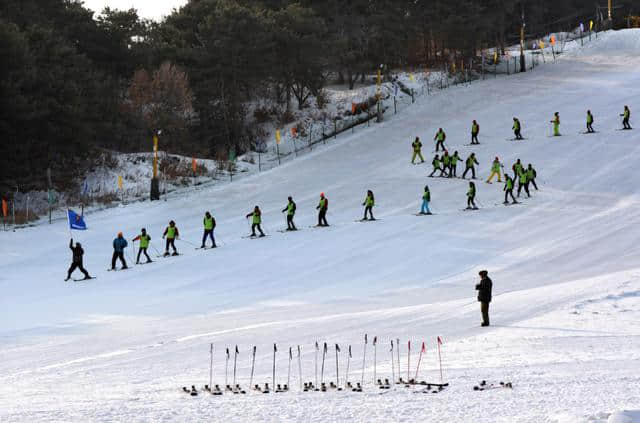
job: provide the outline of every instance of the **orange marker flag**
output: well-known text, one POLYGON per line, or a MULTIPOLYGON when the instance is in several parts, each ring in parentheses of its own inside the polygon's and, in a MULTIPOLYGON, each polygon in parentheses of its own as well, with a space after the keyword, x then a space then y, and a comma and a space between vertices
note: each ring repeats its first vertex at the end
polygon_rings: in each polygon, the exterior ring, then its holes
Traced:
POLYGON ((192 169, 195 174, 197 167, 197 163, 195 158, 192 158, 192 169))
POLYGON ((292 127, 291 130, 292 137, 295 138, 297 137, 297 129, 296 127, 292 127))
POLYGON ((356 112, 356 107, 357 107, 355 102, 352 102, 351 108, 352 114, 355 114, 356 112))
POLYGON ((2 199, 2 212, 4 217, 6 218, 8 215, 8 205, 6 200, 4 199, 2 199))
POLYGON ((550 43, 554 46, 555 46, 556 40, 556 39, 555 35, 551 35, 550 39, 550 43))

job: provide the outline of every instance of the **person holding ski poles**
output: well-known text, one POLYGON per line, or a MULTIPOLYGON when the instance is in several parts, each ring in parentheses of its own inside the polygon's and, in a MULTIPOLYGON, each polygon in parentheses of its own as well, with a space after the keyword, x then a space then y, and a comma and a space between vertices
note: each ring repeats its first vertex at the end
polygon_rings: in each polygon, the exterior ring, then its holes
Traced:
POLYGON ((412 142, 413 154, 411 163, 414 164, 416 157, 420 157, 421 163, 424 163, 424 159, 421 152, 422 143, 420 142, 419 137, 416 136, 416 137, 413 143, 412 142))
POLYGON ((493 180, 494 175, 497 176, 499 184, 501 181, 501 175, 500 171, 502 166, 500 162, 498 157, 495 157, 491 167, 491 173, 488 178, 486 182, 488 183, 492 183, 492 178, 493 180))
POLYGON ((512 169, 514 173, 514 180, 516 180, 520 174, 523 169, 524 169, 522 164, 519 158, 517 160, 512 167, 512 169))
POLYGON ((528 166, 526 170, 527 178, 527 183, 532 183, 536 191, 538 191, 538 188, 535 182, 535 178, 537 177, 537 173, 530 163, 528 166))
POLYGON ((527 174, 525 170, 521 168, 519 171, 518 176, 518 187, 517 196, 519 199, 521 192, 521 190, 524 188, 528 198, 530 197, 530 193, 528 187, 528 185, 527 174))
POLYGON ((433 177, 434 173, 439 170, 440 172, 440 177, 444 176, 444 170, 441 166, 441 162, 438 154, 437 153, 432 161, 433 171, 427 176, 429 177, 433 177))
POLYGON ((256 230, 257 228, 260 233, 260 237, 264 237, 265 235, 261 228, 261 211, 257 205, 254 208, 253 212, 250 213, 246 215, 246 218, 252 217, 252 221, 251 230, 252 232, 251 237, 256 237, 255 229, 256 230))
POLYGON ((553 124, 553 136, 560 136, 559 128, 560 124, 559 112, 555 112, 554 115, 554 117, 552 121, 549 122, 553 124))
POLYGON ((151 237, 147 233, 145 228, 142 228, 140 234, 133 238, 132 242, 140 241, 139 246, 137 257, 136 260, 136 264, 140 264, 140 257, 143 252, 147 259, 146 263, 151 263, 152 261, 149 256, 147 252, 150 243, 151 237))
POLYGON ((122 270, 127 269, 128 267, 125 260, 124 255, 124 250, 128 244, 124 238, 122 232, 119 232, 113 242, 113 247, 114 253, 113 251, 111 270, 116 270, 116 260, 120 259, 122 266, 122 270))
POLYGON ((430 215, 432 214, 429 208, 429 205, 431 197, 429 187, 425 184, 424 191, 422 198, 422 202, 420 214, 425 215, 430 215))
POLYGON ((84 280, 91 279, 91 277, 88 272, 83 266, 83 260, 84 250, 79 242, 73 245, 73 239, 70 239, 69 247, 72 252, 72 263, 68 271, 66 281, 70 279, 73 272, 78 268, 84 275, 84 280))
POLYGON ((450 161, 449 173, 449 177, 457 177, 457 162, 462 160, 459 156, 458 151, 454 151, 454 154, 451 156, 450 161))
POLYGON ((630 116, 630 111, 629 107, 625 104, 623 114, 619 115, 624 118, 623 119, 623 129, 628 130, 632 129, 629 122, 630 116))
POLYGON ((469 181, 469 188, 467 194, 467 210, 476 210, 478 209, 475 203, 476 189, 474 182, 469 181))
POLYGON ((166 227, 162 237, 164 240, 166 237, 166 243, 164 257, 169 256, 169 247, 171 246, 173 250, 172 256, 176 256, 179 255, 175 246, 175 241, 179 236, 179 232, 175 222, 171 220, 168 227, 166 227))
POLYGON ((372 191, 368 189, 367 194, 365 200, 362 204, 365 208, 364 212, 364 216, 362 220, 376 220, 373 215, 372 213, 372 209, 375 204, 374 195, 372 191), (371 219, 367 219, 367 213, 369 213, 371 219))
POLYGON ((595 132, 592 126, 593 122, 594 122, 594 118, 590 110, 587 110, 587 114, 586 123, 587 133, 593 133, 595 132))
POLYGON ((475 170, 475 166, 473 165, 480 165, 475 156, 475 153, 471 153, 468 157, 465 162, 465 170, 462 176, 462 179, 465 179, 466 175, 469 170, 471 170, 472 174, 472 179, 476 179, 475 170))
POLYGON ((518 118, 514 117, 513 118, 513 126, 512 128, 514 132, 515 138, 515 140, 523 140, 523 138, 521 134, 521 124, 518 118))
POLYGON ((440 147, 441 147, 444 152, 445 148, 444 143, 446 139, 446 135, 442 128, 439 128, 439 129, 434 138, 434 141, 436 141, 436 152, 438 152, 440 147))
POLYGON ((444 150, 446 151, 442 157, 442 168, 445 174, 444 177, 449 177, 450 175, 451 155, 450 157, 448 151, 444 150))
POLYGON ((204 231, 202 240, 202 244, 200 248, 204 249, 205 247, 207 237, 211 238, 212 245, 211 249, 217 247, 214 236, 214 230, 216 226, 216 222, 214 217, 207 210, 203 219, 204 231))
POLYGON ((513 194, 514 184, 514 182, 512 178, 507 174, 505 174, 505 185, 504 189, 505 195, 504 203, 505 205, 509 204, 508 200, 508 196, 511 196, 513 204, 517 203, 517 202, 513 194))
POLYGON ((480 144, 477 137, 478 137, 480 127, 476 120, 473 120, 471 130, 471 135, 472 139, 471 140, 471 144, 474 145, 480 144))
POLYGON ((320 195, 319 205, 315 209, 319 210, 318 217, 318 222, 317 226, 329 226, 326 219, 326 214, 328 210, 328 200, 325 196, 324 192, 323 191, 320 195))
POLYGON ((291 196, 289 196, 288 199, 288 203, 286 207, 282 210, 282 213, 286 212, 287 214, 287 231, 293 231, 297 230, 293 220, 296 211, 296 207, 297 207, 291 196))

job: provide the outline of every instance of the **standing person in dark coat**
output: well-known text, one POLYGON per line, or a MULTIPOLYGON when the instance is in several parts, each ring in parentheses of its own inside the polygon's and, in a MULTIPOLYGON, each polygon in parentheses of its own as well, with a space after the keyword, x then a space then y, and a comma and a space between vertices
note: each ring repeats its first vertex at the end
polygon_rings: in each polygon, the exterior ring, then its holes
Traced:
POLYGON ((492 297, 492 280, 488 277, 488 273, 485 269, 479 272, 481 279, 479 284, 475 287, 478 292, 478 300, 481 304, 481 310, 483 321, 481 325, 482 327, 489 326, 489 305, 491 301, 492 297))
POLYGON ((72 263, 68 271, 68 275, 65 281, 68 281, 71 277, 71 275, 76 268, 80 270, 84 275, 84 279, 91 279, 91 278, 88 272, 83 266, 83 257, 84 251, 80 243, 76 243, 74 248, 73 243, 73 239, 71 239, 69 246, 73 254, 72 263))
POLYGON ((127 264, 124 257, 124 248, 126 248, 128 244, 124 238, 122 232, 119 232, 116 239, 114 239, 113 244, 113 248, 114 250, 112 258, 112 265, 111 270, 116 270, 116 260, 119 259, 121 260, 123 270, 128 268, 127 264))

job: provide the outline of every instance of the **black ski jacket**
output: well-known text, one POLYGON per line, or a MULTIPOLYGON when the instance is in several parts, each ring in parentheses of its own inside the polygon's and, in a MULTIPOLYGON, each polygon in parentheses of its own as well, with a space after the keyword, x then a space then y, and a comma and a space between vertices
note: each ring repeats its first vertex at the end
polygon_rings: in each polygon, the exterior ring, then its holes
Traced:
POLYGON ((77 263, 81 264, 83 260, 83 258, 84 250, 80 247, 76 245, 76 247, 73 247, 73 244, 71 240, 69 246, 73 254, 73 260, 72 258, 73 263, 77 263))
POLYGON ((478 301, 481 302, 490 303, 492 299, 492 280, 488 277, 484 277, 479 284, 476 285, 476 290, 478 290, 478 301))

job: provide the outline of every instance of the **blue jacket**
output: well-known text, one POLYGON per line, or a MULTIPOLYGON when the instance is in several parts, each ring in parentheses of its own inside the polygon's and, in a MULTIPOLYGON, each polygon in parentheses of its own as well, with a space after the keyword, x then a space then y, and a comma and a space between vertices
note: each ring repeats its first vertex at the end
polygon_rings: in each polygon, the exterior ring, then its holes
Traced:
POLYGON ((114 251, 119 253, 124 251, 124 248, 128 246, 127 241, 123 238, 118 238, 114 239, 113 244, 114 251))

